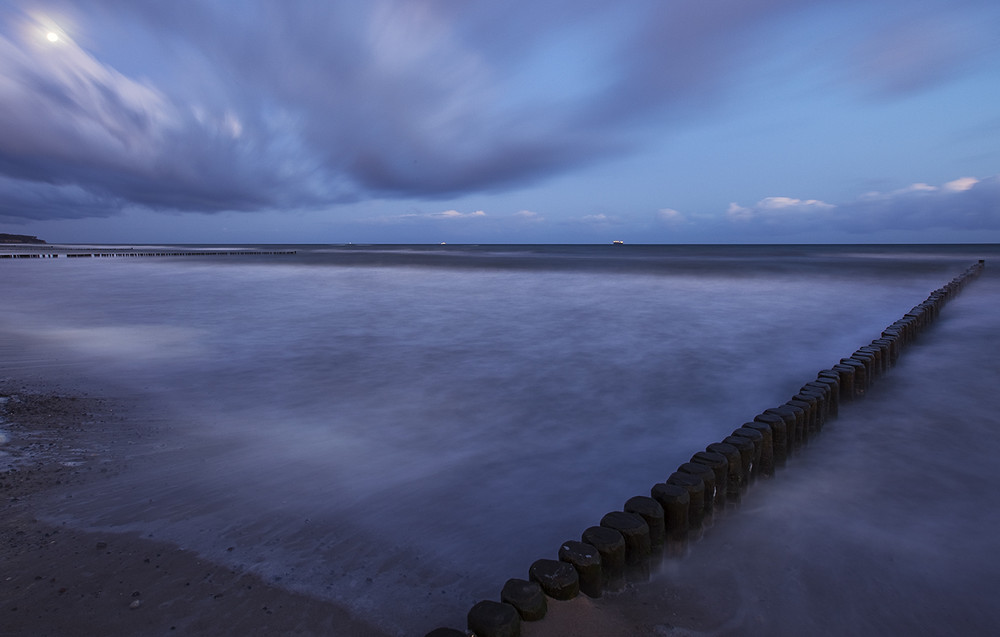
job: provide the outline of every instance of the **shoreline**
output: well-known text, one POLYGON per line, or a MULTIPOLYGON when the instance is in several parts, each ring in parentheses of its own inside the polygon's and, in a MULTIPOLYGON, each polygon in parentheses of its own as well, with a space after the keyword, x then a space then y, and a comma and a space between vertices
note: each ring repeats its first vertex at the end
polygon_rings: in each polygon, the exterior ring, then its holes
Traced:
POLYGON ((38 507, 42 498, 71 497, 72 487, 113 479, 128 469, 129 456, 121 447, 157 433, 146 430, 119 400, 70 395, 0 379, 0 417, 0 429, 6 439, 0 446, 0 558, 5 567, 0 583, 0 636, 33 635, 99 634, 109 636, 202 634, 223 635, 350 635, 384 637, 385 633, 352 616, 342 607, 270 584, 254 574, 216 564, 176 545, 134 533, 94 532, 44 521, 38 507))
MULTIPOLYGON (((155 426, 144 426, 127 399, 92 397, 76 387, 69 393, 43 383, 27 384, 0 378, 0 540, 0 559, 6 566, 0 582, 0 637, 30 634, 59 636, 81 632, 116 637, 150 635, 272 635, 385 637, 389 634, 353 616, 339 604, 277 586, 248 571, 205 559, 196 552, 136 531, 115 532, 87 530, 44 520, 53 498, 72 498, 73 488, 116 479, 135 461, 137 445, 156 440, 155 426)), ((699 590, 667 590, 671 608, 684 607, 683 618, 660 608, 648 608, 655 583, 627 585, 623 590, 595 600, 582 596, 569 602, 549 601, 549 613, 543 622, 523 624, 522 635, 553 637, 576 635, 660 635, 670 619, 700 632, 718 626, 699 590)))
MULTIPOLYGON (((957 504, 952 514, 970 511, 965 489, 955 493, 949 479, 964 470, 967 485, 987 478, 976 473, 994 461, 991 450, 1000 449, 999 433, 985 427, 1000 408, 992 392, 1000 373, 989 355, 998 347, 1000 280, 990 271, 952 304, 940 321, 848 420, 843 416, 782 474, 725 515, 682 559, 667 561, 649 581, 597 600, 550 601, 547 619, 521 626, 524 637, 792 634, 804 625, 814 634, 850 633, 883 611, 866 608, 859 624, 836 624, 841 619, 814 598, 838 592, 835 585, 856 581, 858 573, 835 568, 780 579, 796 569, 814 568, 815 532, 827 533, 828 521, 813 510, 819 498, 840 497, 822 479, 847 490, 867 480, 861 505, 874 498, 891 511, 897 499, 913 498, 916 489, 933 507, 941 504, 942 491, 957 504), (875 446, 904 454, 912 466, 896 467, 857 442, 869 432, 886 437, 875 446), (774 521, 793 532, 775 546, 760 524, 774 521), (955 419, 945 446, 935 435, 912 450, 910 444, 955 419), (888 469, 920 470, 888 489, 895 477, 888 469), (859 448, 865 453, 869 466, 851 459, 859 448), (939 459, 925 455, 944 446, 948 454, 939 459), (824 457, 831 447, 842 466, 824 457), (814 616, 831 620, 829 627, 817 625, 814 616), (930 490, 924 476, 932 468, 930 490), (854 472, 845 483, 841 472, 854 472)), ((0 554, 8 568, 0 588, 0 634, 65 634, 81 631, 110 635, 183 634, 308 634, 385 635, 369 623, 379 620, 375 610, 367 622, 354 620, 341 604, 292 590, 272 577, 253 575, 225 552, 229 538, 208 527, 220 550, 202 554, 150 536, 114 531, 126 509, 107 519, 100 532, 75 527, 60 514, 58 500, 84 488, 93 498, 76 502, 100 503, 102 481, 129 483, 130 464, 139 473, 144 457, 171 437, 167 419, 145 393, 135 394, 69 381, 69 392, 52 385, 52 371, 57 382, 75 376, 53 361, 17 380, 0 378, 0 396, 11 396, 0 408, 0 428, 9 439, 0 446, 0 531, 0 554), (7 465, 12 458, 19 464, 13 473, 7 465)), ((895 521, 858 517, 865 533, 881 532, 870 545, 841 544, 847 556, 863 555, 885 569, 884 555, 905 555, 891 543, 911 541, 906 528, 887 534, 877 526, 895 521)), ((870 599, 889 598, 887 607, 919 617, 929 609, 939 610, 928 625, 944 626, 944 612, 929 601, 921 608, 858 565, 870 599)), ((933 590, 944 601, 964 610, 974 630, 984 618, 965 600, 982 601, 976 590, 991 590, 1000 580, 972 569, 980 586, 933 590)), ((994 554, 1000 547, 964 521, 941 537, 962 537, 982 554, 994 554)), ((988 509, 978 524, 990 528, 990 508, 1000 511, 998 498, 989 494, 972 505, 988 509)), ((963 566, 969 567, 968 549, 951 550, 963 566)), ((393 597, 376 598, 376 608, 392 609, 393 597)), ((916 600, 926 592, 904 582, 916 600)), ((185 451, 162 459, 171 467, 185 451)), ((905 520, 912 501, 895 513, 905 520)), ((901 581, 915 573, 890 571, 901 581)))

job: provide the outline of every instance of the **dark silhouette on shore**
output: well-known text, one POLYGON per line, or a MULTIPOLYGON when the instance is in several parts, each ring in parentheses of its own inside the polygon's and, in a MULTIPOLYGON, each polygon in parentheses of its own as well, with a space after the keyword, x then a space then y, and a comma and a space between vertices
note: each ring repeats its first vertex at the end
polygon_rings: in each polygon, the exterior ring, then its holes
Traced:
POLYGON ((0 233, 0 244, 20 244, 24 243, 31 244, 46 244, 44 240, 39 239, 35 236, 0 233))

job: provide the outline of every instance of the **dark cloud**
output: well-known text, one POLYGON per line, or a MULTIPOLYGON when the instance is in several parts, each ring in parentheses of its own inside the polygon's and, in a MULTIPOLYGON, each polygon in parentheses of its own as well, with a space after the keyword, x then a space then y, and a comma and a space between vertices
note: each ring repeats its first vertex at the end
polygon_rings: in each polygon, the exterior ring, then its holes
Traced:
MULTIPOLYGON (((0 113, 0 175, 27 184, 20 188, 3 190, 10 205, 3 206, 8 214, 16 214, 19 192, 36 192, 50 185, 55 189, 51 204, 61 203, 76 186, 80 197, 76 211, 50 209, 49 216, 77 216, 94 209, 87 202, 117 200, 157 209, 198 210, 248 210, 281 204, 280 173, 259 158, 272 162, 282 159, 280 153, 266 152, 257 157, 255 150, 275 142, 266 136, 244 136, 243 125, 230 113, 199 114, 183 108, 157 88, 145 82, 134 80, 101 63, 66 36, 54 44, 41 39, 45 26, 26 16, 18 22, 19 34, 0 34, 0 67, 4 81, 0 87, 4 105, 0 113)), ((306 198, 310 193, 298 183, 295 197, 306 198)), ((36 205, 28 207, 35 215, 43 213, 36 205)), ((35 198, 39 205, 47 198, 35 198)))
POLYGON ((54 219, 107 217, 120 212, 125 205, 122 200, 109 196, 102 196, 76 185, 59 185, 0 177, 0 220, 16 223, 20 221, 54 219))
MULTIPOLYGON (((53 207, 74 192, 82 204, 72 213, 51 208, 49 216, 85 215, 89 200, 185 211, 252 210, 311 207, 371 197, 433 198, 523 186, 628 150, 639 141, 635 126, 682 109, 706 110, 721 97, 734 74, 755 60, 747 51, 772 28, 805 9, 869 6, 859 0, 724 0, 696 3, 540 0, 524 4, 422 0, 338 3, 295 0, 164 2, 157 0, 95 0, 86 4, 53 1, 7 3, 0 32, 0 172, 6 179, 7 214, 14 215, 18 193, 54 189, 53 207), (78 29, 53 46, 39 37, 47 16, 60 16, 78 29)), ((865 53, 873 77, 887 76, 915 87, 942 75, 973 53, 943 37, 903 74, 893 60, 907 61, 906 46, 917 46, 920 30, 902 30, 895 36, 900 56, 865 53)), ((912 4, 889 0, 878 7, 902 14, 912 4)), ((940 0, 924 3, 924 19, 949 5, 940 0)))

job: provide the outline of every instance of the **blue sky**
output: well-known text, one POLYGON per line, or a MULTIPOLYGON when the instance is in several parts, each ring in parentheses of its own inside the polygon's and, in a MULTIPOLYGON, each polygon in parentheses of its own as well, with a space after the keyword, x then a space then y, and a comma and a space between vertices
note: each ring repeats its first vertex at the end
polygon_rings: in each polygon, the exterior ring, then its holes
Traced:
POLYGON ((1000 242, 1000 4, 993 0, 671 0, 573 1, 378 0, 331 2, 284 0, 93 0, 81 2, 0 0, 0 232, 37 235, 54 242, 578 243, 881 242, 1000 242))

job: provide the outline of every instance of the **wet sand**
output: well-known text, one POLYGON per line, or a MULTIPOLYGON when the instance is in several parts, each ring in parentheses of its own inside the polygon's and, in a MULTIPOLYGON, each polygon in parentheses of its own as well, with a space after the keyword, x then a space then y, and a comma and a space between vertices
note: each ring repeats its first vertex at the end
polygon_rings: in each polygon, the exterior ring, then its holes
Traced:
POLYGON ((68 498, 72 487, 89 482, 112 481, 135 460, 135 449, 156 440, 156 430, 119 400, 60 394, 0 381, 0 416, 4 442, 0 447, 0 554, 0 635, 101 635, 110 636, 167 635, 354 635, 375 637, 385 635, 332 603, 291 592, 262 580, 255 575, 214 564, 172 544, 133 534, 94 532, 39 521, 36 500, 64 492, 68 498))

